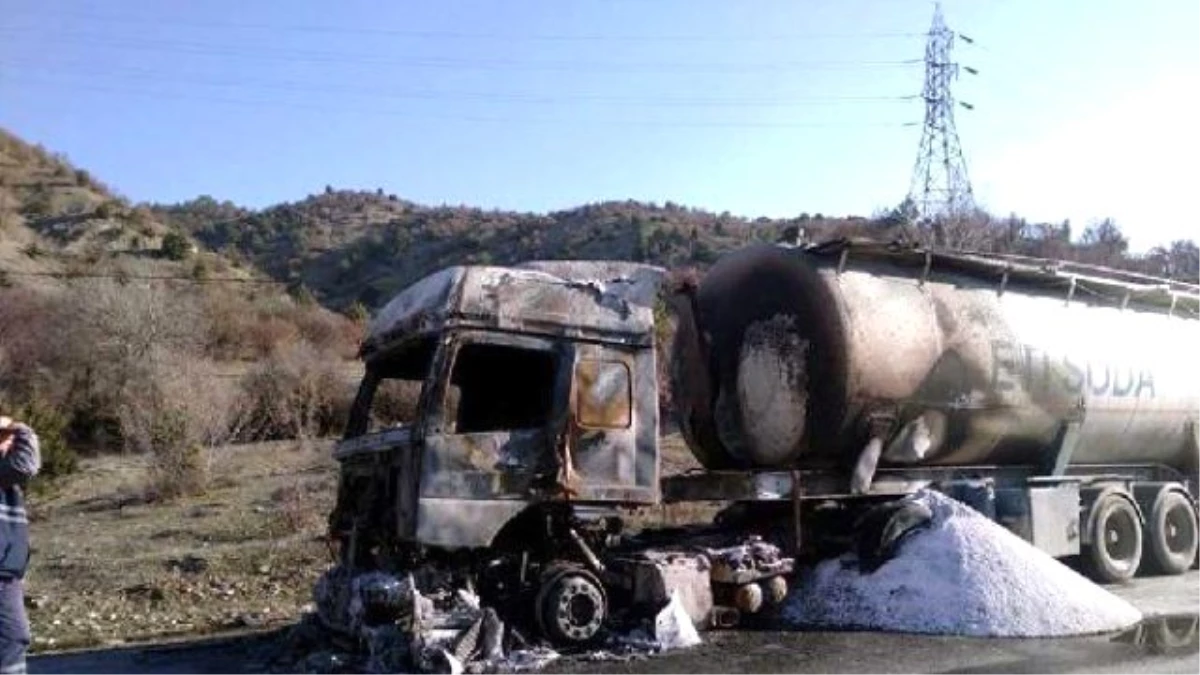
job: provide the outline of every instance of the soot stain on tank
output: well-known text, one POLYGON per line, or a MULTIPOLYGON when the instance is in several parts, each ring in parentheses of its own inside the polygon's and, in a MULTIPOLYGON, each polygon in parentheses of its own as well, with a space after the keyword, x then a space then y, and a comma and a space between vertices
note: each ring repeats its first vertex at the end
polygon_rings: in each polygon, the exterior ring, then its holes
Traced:
POLYGON ((750 437, 756 455, 776 461, 787 460, 800 444, 805 433, 808 396, 807 362, 810 344, 796 331, 797 319, 793 315, 777 314, 773 318, 752 323, 746 329, 742 342, 737 382, 742 434, 750 437))
POLYGON ((756 351, 768 351, 780 355, 784 371, 780 374, 787 385, 801 389, 807 387, 807 373, 804 365, 807 359, 808 341, 802 338, 796 328, 797 321, 794 315, 778 314, 770 319, 756 322, 747 327, 743 340, 743 357, 756 351))

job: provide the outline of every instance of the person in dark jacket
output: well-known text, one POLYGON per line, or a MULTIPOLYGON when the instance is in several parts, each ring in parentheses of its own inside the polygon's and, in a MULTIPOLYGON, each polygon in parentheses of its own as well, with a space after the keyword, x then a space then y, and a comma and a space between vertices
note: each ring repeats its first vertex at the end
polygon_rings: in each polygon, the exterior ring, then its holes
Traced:
POLYGON ((23 582, 30 555, 29 530, 23 491, 29 479, 36 475, 41 465, 38 437, 31 427, 5 416, 0 416, 0 675, 26 672, 26 652, 31 640, 30 628, 24 606, 23 582))

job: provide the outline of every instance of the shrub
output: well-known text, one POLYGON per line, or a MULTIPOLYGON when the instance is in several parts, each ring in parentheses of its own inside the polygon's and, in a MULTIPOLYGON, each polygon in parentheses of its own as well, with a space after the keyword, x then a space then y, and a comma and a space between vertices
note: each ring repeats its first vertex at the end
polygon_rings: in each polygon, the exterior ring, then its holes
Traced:
POLYGON ((148 497, 155 500, 169 500, 184 496, 203 494, 209 478, 207 448, 225 443, 236 430, 232 423, 237 390, 220 378, 213 377, 209 365, 193 357, 157 350, 150 356, 137 385, 122 403, 119 413, 122 434, 128 450, 149 455, 150 459, 147 488, 148 497))
POLYGON ((164 256, 172 260, 180 261, 186 259, 191 251, 191 247, 187 239, 183 234, 176 232, 169 232, 162 238, 161 250, 164 256))
MULTIPOLYGON (((190 292, 168 289, 161 285, 133 283, 123 285, 90 279, 71 290, 65 299, 62 312, 66 315, 56 336, 55 360, 50 371, 69 375, 66 389, 61 400, 72 412, 72 426, 78 440, 103 446, 113 442, 125 448, 144 441, 124 438, 129 429, 128 410, 140 407, 146 398, 164 391, 157 383, 164 375, 162 361, 168 358, 182 360, 181 368, 199 355, 207 335, 196 298, 190 292)), ((172 403, 170 394, 191 397, 186 393, 168 391, 164 396, 172 403)))
POLYGON ((168 409, 161 411, 152 419, 147 440, 150 446, 151 458, 148 480, 148 496, 154 501, 165 501, 187 496, 203 494, 207 487, 208 479, 208 469, 204 449, 198 444, 190 443, 187 437, 187 423, 186 412, 168 409))
POLYGON ((364 326, 369 322, 370 316, 370 312, 361 301, 356 300, 346 311, 346 316, 357 325, 364 326))
POLYGON ((242 401, 239 407, 242 416, 238 424, 244 440, 307 439, 330 433, 343 425, 352 391, 349 381, 339 369, 342 359, 335 352, 318 350, 306 341, 300 340, 276 349, 241 380, 242 401))
POLYGON ((258 320, 251 323, 245 327, 245 343, 256 358, 263 358, 269 356, 278 346, 290 344, 296 342, 300 336, 298 327, 294 323, 277 316, 259 316, 258 320))
POLYGON ((354 356, 361 334, 361 328, 345 317, 331 312, 321 307, 307 306, 290 313, 290 318, 296 326, 300 336, 319 350, 336 352, 341 356, 349 358, 354 356))
POLYGON ((31 483, 30 488, 35 495, 49 491, 64 477, 76 471, 78 467, 78 455, 66 444, 65 435, 67 421, 64 415, 53 407, 36 400, 11 408, 6 405, 2 408, 14 419, 29 425, 38 434, 42 466, 39 473, 31 483))
POLYGON ((205 281, 209 276, 208 265, 204 260, 198 259, 194 264, 191 271, 191 277, 198 281, 205 281))

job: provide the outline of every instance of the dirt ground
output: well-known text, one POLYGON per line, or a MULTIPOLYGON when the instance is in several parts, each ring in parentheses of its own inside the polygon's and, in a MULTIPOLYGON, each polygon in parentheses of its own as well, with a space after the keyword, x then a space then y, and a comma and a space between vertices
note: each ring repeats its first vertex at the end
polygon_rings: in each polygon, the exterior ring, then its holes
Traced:
POLYGON ((34 636, 33 652, 132 642, 250 627, 256 628, 295 621, 311 598, 312 582, 331 562, 322 536, 335 491, 335 468, 328 441, 302 445, 290 442, 236 446, 214 450, 210 456, 210 488, 205 496, 164 504, 145 500, 146 466, 140 457, 112 456, 90 459, 52 496, 30 497, 33 551, 26 585, 27 605, 34 636))

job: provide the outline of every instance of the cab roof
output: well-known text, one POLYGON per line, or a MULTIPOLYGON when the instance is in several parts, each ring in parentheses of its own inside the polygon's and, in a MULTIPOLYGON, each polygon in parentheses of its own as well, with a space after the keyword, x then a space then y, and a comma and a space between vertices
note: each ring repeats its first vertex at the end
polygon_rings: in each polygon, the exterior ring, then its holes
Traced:
POLYGON ((403 290, 383 307, 369 323, 360 354, 365 357, 408 339, 457 327, 470 327, 635 345, 652 345, 654 324, 653 304, 665 270, 647 265, 599 261, 541 261, 510 267, 484 266, 453 266, 430 275, 403 290))

